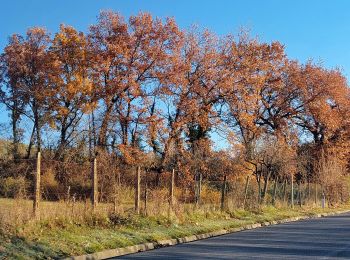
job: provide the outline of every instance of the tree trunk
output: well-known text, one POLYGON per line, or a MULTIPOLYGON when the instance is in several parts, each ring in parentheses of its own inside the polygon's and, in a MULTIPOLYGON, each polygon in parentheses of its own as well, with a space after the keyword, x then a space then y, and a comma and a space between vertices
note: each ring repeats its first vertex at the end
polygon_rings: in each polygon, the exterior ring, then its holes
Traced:
POLYGON ((38 109, 35 104, 33 105, 34 109, 34 123, 36 132, 36 136, 37 150, 40 151, 41 151, 41 127, 40 122, 39 113, 38 109))
POLYGON ((258 187, 258 204, 260 204, 262 198, 261 189, 261 172, 260 174, 257 181, 258 187))
POLYGON ((270 172, 268 172, 266 177, 263 179, 265 179, 263 191, 261 202, 263 205, 266 201, 266 194, 268 189, 270 174, 270 172))
POLYGON ((30 139, 27 150, 26 159, 29 159, 30 157, 31 152, 34 141, 35 131, 35 125, 33 125, 33 127, 30 139))
POLYGON ((61 157, 63 156, 64 158, 64 150, 67 144, 66 135, 67 137, 67 130, 68 128, 65 122, 67 120, 65 119, 64 119, 61 126, 60 136, 60 140, 59 145, 57 151, 55 155, 56 160, 61 159, 63 162, 64 160, 65 159, 61 157))
POLYGON ((248 175, 246 179, 245 190, 244 194, 243 209, 245 209, 246 202, 247 198, 248 189, 250 176, 248 175))
POLYGON ((107 142, 107 136, 108 126, 110 119, 111 114, 113 106, 114 103, 111 101, 109 101, 109 103, 104 114, 102 122, 99 133, 97 144, 98 147, 104 150, 106 150, 107 142))
POLYGON ((13 150, 12 148, 13 159, 17 159, 20 157, 19 153, 19 149, 20 137, 18 127, 19 118, 19 114, 17 110, 14 108, 11 112, 12 125, 13 143, 13 150))

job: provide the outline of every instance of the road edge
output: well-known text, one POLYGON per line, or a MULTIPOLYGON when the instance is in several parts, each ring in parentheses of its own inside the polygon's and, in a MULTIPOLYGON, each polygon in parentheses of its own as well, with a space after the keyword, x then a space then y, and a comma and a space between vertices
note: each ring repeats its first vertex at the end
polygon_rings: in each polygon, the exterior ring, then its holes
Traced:
POLYGON ((291 222, 308 219, 318 218, 341 214, 343 213, 350 212, 350 210, 345 210, 341 211, 338 211, 326 213, 316 214, 308 216, 301 216, 267 222, 260 223, 250 224, 240 227, 220 230, 196 235, 192 235, 180 238, 172 239, 160 240, 153 242, 145 243, 126 247, 111 249, 84 255, 76 256, 65 258, 65 260, 97 260, 104 259, 126 255, 141 252, 175 245, 209 238, 241 231, 253 229, 273 225, 291 222))

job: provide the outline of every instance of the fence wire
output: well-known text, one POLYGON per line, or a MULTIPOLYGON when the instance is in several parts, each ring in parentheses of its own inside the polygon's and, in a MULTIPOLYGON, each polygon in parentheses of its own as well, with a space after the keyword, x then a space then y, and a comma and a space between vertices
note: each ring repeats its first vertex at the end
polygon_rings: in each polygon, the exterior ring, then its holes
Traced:
MULTIPOLYGON (((320 205, 325 198, 322 188, 318 183, 292 183, 288 180, 276 180, 271 182, 265 188, 263 183, 259 184, 253 176, 236 176, 225 179, 221 177, 216 179, 200 178, 193 178, 185 183, 180 177, 181 173, 175 171, 173 178, 171 172, 159 172, 145 168, 140 168, 140 182, 136 182, 138 168, 121 166, 116 162, 99 159, 95 168, 92 161, 64 161, 47 158, 42 158, 40 162, 40 184, 39 188, 40 200, 39 213, 41 207, 48 214, 56 216, 67 214, 78 219, 83 214, 88 214, 91 210, 107 212, 112 212, 116 214, 131 214, 136 212, 148 215, 159 215, 179 214, 183 211, 194 209, 223 210, 248 209, 258 207, 263 204, 292 206, 315 205, 320 205), (92 194, 96 194, 97 201, 96 205, 91 203, 92 194), (97 179, 97 184, 95 190, 92 179, 95 172, 97 179)), ((20 198, 26 206, 28 216, 32 208, 31 200, 35 199, 36 177, 38 173, 38 160, 34 158, 9 161, 1 161, 1 185, 0 196, 6 198, 20 198)), ((339 190, 340 201, 347 191, 339 190)))

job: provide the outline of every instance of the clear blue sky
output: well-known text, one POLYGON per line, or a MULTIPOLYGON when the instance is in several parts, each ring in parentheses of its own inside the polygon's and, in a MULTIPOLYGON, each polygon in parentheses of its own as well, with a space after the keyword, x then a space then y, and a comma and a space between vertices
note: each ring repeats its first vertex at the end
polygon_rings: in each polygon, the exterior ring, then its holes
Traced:
MULTIPOLYGON (((268 41, 277 40, 285 44, 287 53, 290 57, 304 61, 310 58, 323 61, 325 66, 330 67, 338 66, 342 68, 346 76, 350 76, 350 1, 344 0, 323 1, 309 0, 280 1, 276 0, 235 1, 203 0, 101 0, 1 0, 0 31, 0 51, 6 45, 8 36, 14 33, 24 34, 26 29, 32 26, 43 26, 53 33, 57 30, 60 23, 71 25, 82 31, 86 31, 89 25, 95 22, 100 10, 109 9, 119 12, 127 17, 140 11, 146 11, 160 17, 173 16, 182 28, 188 27, 192 24, 197 24, 219 34, 236 33, 241 26, 250 28, 252 35, 258 35, 261 40, 268 41)), ((4 109, 0 107, 0 123, 5 121, 4 109)))

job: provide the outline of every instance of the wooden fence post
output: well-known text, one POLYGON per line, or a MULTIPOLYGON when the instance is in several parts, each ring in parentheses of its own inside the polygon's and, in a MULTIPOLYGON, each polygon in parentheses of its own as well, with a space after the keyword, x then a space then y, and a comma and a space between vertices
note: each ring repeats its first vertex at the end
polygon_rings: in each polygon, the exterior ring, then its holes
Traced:
POLYGON ((275 205, 276 200, 277 188, 278 178, 276 177, 274 181, 273 191, 272 204, 275 205))
POLYGON ((299 198, 298 202, 300 207, 302 207, 302 188, 303 184, 302 186, 301 181, 299 181, 298 188, 298 198, 299 198))
POLYGON ((137 169, 135 181, 135 210, 136 214, 139 214, 140 212, 140 178, 141 170, 139 165, 137 168, 137 169))
POLYGON ((249 183, 250 177, 249 174, 246 178, 245 190, 244 193, 243 208, 244 210, 245 208, 247 198, 249 183))
POLYGON ((117 211, 117 185, 118 184, 114 183, 114 189, 113 204, 113 211, 115 215, 117 211))
POLYGON ((225 208, 225 201, 226 189, 226 185, 227 177, 225 174, 224 179, 222 184, 221 199, 221 210, 224 210, 225 208))
POLYGON ((202 175, 201 173, 197 173, 195 176, 196 181, 195 198, 195 202, 197 207, 200 203, 201 195, 201 189, 202 175))
POLYGON ((291 207, 294 208, 294 191, 293 178, 293 174, 291 174, 291 207))
POLYGON ((71 187, 69 184, 67 191, 66 198, 66 202, 69 203, 70 197, 70 191, 71 187))
POLYGON ((198 204, 202 203, 201 202, 201 198, 202 182, 202 173, 199 173, 198 188, 198 204))
POLYGON ((317 186, 317 182, 315 182, 315 204, 317 207, 318 202, 317 204, 318 200, 318 193, 317 186))
POLYGON ((284 180, 283 189, 283 195, 282 193, 283 198, 283 202, 285 203, 287 199, 287 179, 284 180))
POLYGON ((175 171, 173 168, 171 175, 171 180, 169 190, 169 202, 171 209, 174 205, 174 189, 175 183, 174 185, 175 177, 175 171))
POLYGON ((92 188, 91 201, 93 209, 94 210, 96 209, 98 201, 98 187, 97 170, 97 158, 95 157, 93 161, 92 170, 92 188))
POLYGON ((321 205, 322 209, 324 209, 326 205, 326 198, 324 190, 322 193, 321 205))
POLYGON ((148 173, 146 169, 145 173, 144 184, 144 215, 147 216, 148 212, 147 214, 147 209, 148 193, 148 173))
POLYGON ((194 177, 195 182, 194 183, 194 194, 195 204, 197 207, 198 201, 198 173, 196 173, 194 177))
POLYGON ((37 217, 39 212, 39 205, 41 197, 40 183, 41 175, 41 153, 40 150, 37 154, 36 168, 35 177, 35 189, 34 193, 33 210, 34 216, 37 217))

